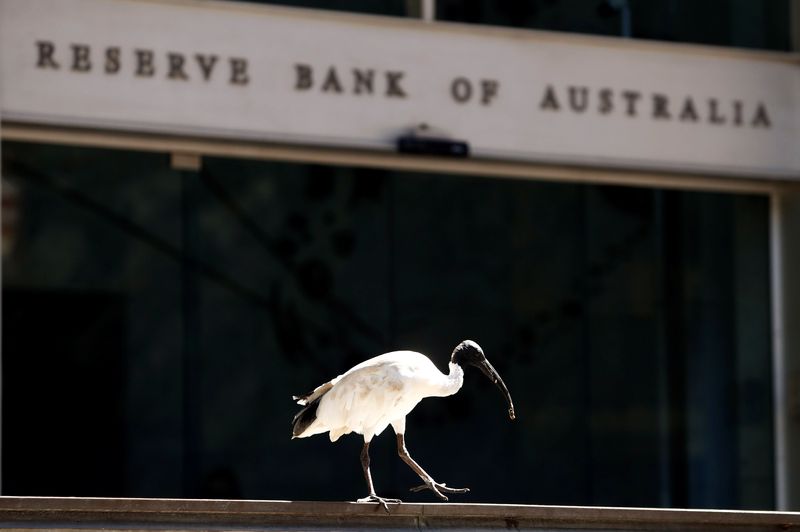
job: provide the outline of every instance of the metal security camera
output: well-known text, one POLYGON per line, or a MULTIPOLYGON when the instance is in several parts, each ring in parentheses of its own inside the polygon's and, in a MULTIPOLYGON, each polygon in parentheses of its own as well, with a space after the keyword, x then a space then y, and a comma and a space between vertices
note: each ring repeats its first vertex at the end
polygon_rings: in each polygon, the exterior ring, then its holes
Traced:
POLYGON ((417 128, 406 134, 402 135, 397 139, 396 146, 399 153, 448 157, 464 158, 468 157, 470 153, 469 144, 465 141, 448 138, 445 136, 431 132, 428 124, 420 124, 417 128))

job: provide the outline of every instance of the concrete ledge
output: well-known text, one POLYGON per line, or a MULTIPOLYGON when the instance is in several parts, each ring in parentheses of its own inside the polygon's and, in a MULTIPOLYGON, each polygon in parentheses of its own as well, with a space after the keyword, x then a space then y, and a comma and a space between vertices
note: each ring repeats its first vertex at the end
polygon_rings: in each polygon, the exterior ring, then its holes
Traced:
POLYGON ((390 515, 376 505, 341 502, 143 499, 0 497, 0 527, 27 530, 237 530, 405 529, 417 530, 425 529, 600 530, 639 531, 660 530, 800 530, 800 513, 681 510, 446 503, 390 505, 390 515))

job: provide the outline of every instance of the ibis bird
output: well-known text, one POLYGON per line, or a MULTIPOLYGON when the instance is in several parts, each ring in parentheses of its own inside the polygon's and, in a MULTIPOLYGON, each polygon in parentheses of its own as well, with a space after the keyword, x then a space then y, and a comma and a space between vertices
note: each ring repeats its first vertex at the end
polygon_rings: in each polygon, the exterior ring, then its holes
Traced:
POLYGON ((369 445, 373 437, 379 435, 391 424, 396 435, 397 451, 400 457, 425 483, 410 491, 429 489, 442 500, 449 500, 445 494, 468 492, 468 488, 452 488, 437 482, 410 456, 405 444, 406 417, 421 400, 427 397, 443 397, 455 394, 462 387, 465 367, 477 367, 501 390, 507 400, 509 416, 512 420, 516 417, 512 400, 504 381, 486 358, 480 346, 471 340, 466 340, 457 345, 450 358, 448 375, 441 373, 426 355, 412 351, 394 351, 368 359, 303 396, 295 396, 294 400, 303 407, 294 417, 292 423, 292 438, 302 438, 327 432, 333 443, 343 435, 353 432, 363 435, 364 442, 360 459, 369 494, 357 502, 376 502, 388 512, 387 502, 400 503, 400 499, 386 499, 376 494, 370 471, 369 445))

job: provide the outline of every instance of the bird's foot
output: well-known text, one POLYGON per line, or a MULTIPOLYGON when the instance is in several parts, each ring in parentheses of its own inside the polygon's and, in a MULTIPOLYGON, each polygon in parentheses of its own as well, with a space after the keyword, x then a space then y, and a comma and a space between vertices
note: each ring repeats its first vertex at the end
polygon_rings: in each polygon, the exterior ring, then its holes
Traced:
POLYGON ((371 494, 366 497, 357 500, 358 503, 374 503, 376 502, 383 506, 384 510, 389 514, 388 503, 400 504, 402 501, 399 499, 386 498, 380 497, 374 494, 371 494))
POLYGON ((447 501, 449 498, 442 493, 465 493, 470 491, 469 488, 455 488, 447 487, 445 483, 439 483, 432 481, 419 486, 409 489, 413 492, 418 492, 429 488, 432 491, 441 499, 447 501))

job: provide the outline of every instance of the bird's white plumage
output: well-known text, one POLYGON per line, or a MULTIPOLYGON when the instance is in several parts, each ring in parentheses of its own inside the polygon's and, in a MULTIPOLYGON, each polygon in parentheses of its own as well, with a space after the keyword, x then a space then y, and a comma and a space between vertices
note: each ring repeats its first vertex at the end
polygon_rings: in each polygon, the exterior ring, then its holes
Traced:
POLYGON ((456 393, 462 386, 464 373, 462 368, 465 364, 477 367, 500 388, 508 401, 510 419, 515 417, 513 403, 505 384, 486 358, 478 344, 470 340, 465 340, 457 345, 450 357, 449 374, 443 375, 425 355, 411 351, 396 351, 378 356, 359 364, 343 374, 319 386, 306 395, 294 398, 304 408, 295 414, 292 424, 292 437, 305 437, 329 431, 330 441, 335 441, 344 434, 355 432, 363 434, 364 442, 360 459, 369 494, 357 502, 377 502, 388 512, 388 503, 400 503, 400 499, 386 499, 376 494, 370 470, 369 448, 371 439, 383 431, 391 424, 396 434, 398 455, 423 481, 425 485, 411 490, 429 489, 443 500, 448 500, 445 493, 466 493, 468 488, 455 488, 435 481, 410 455, 405 444, 405 417, 423 398, 431 396, 443 397, 456 393))
POLYGON ((331 440, 335 441, 344 434, 355 432, 363 435, 366 442, 392 424, 396 432, 403 433, 405 428, 405 417, 424 397, 452 395, 460 389, 463 383, 463 371, 460 366, 451 363, 449 375, 442 374, 425 355, 412 351, 396 351, 381 355, 365 361, 327 383, 316 390, 326 389, 317 407, 315 421, 297 436, 302 437, 328 432, 331 440))

